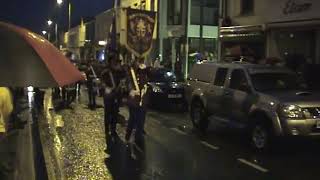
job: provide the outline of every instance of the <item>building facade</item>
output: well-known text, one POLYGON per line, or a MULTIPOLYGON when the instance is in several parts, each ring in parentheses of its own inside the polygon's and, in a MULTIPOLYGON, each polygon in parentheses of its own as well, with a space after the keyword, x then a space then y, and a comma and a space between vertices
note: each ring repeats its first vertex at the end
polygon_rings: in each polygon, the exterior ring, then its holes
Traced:
POLYGON ((67 51, 71 52, 72 53, 72 57, 70 57, 74 60, 80 60, 81 58, 81 48, 84 47, 86 38, 85 36, 86 34, 86 29, 84 24, 82 20, 80 24, 80 25, 74 27, 69 30, 69 31, 65 33, 64 38, 64 43, 67 51))
POLYGON ((181 60, 184 76, 186 77, 192 65, 196 60, 196 54, 201 54, 201 59, 213 60, 217 59, 217 50, 218 28, 219 2, 218 0, 161 0, 159 3, 159 12, 161 12, 158 17, 159 23, 159 50, 160 60, 165 64, 174 69, 176 62, 181 60))
POLYGON ((277 57, 284 60, 296 57, 310 64, 320 64, 320 14, 318 10, 320 7, 320 1, 316 0, 242 0, 238 1, 222 0, 223 7, 220 32, 222 58, 225 59, 229 56, 252 56, 253 58, 260 59, 266 57, 277 57))

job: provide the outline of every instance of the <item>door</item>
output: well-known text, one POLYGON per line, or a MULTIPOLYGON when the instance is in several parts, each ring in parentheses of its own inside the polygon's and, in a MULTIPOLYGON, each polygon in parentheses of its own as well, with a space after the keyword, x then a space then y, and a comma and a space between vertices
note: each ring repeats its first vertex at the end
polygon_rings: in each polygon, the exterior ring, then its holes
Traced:
POLYGON ((234 123, 231 125, 233 125, 240 128, 245 125, 244 124, 245 122, 248 118, 248 113, 251 106, 253 102, 253 99, 252 90, 245 72, 243 69, 233 69, 230 75, 230 80, 228 86, 225 91, 223 95, 224 96, 223 100, 225 101, 225 112, 227 115, 229 120, 234 123))
POLYGON ((213 83, 211 83, 207 93, 207 103, 208 111, 209 115, 213 115, 218 117, 222 117, 222 115, 223 105, 222 107, 223 101, 222 97, 224 90, 224 88, 228 71, 228 68, 224 68, 220 67, 222 68, 218 68, 214 77, 213 83))

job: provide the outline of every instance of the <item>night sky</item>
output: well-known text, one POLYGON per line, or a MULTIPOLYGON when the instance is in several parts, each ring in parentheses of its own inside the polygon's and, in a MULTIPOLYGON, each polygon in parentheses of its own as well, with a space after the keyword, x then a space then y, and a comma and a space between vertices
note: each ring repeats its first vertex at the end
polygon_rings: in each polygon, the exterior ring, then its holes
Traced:
MULTIPOLYGON (((0 8, 0 21, 10 22, 17 25, 22 26, 31 30, 35 32, 39 33, 43 30, 46 30, 47 26, 46 22, 48 18, 52 19, 53 21, 58 22, 59 28, 66 30, 67 26, 68 18, 67 14, 68 10, 66 1, 61 7, 56 4, 56 0, 2 0, 0 8)), ((73 6, 72 13, 72 21, 74 25, 80 22, 81 17, 93 17, 98 14, 112 7, 113 0, 71 0, 73 6)))

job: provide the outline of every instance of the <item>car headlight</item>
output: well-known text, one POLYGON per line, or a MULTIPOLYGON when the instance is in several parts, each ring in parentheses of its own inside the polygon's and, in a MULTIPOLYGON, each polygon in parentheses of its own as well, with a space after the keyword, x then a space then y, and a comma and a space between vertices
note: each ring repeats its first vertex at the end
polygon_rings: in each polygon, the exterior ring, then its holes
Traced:
POLYGON ((302 110, 301 107, 300 107, 296 105, 285 105, 281 107, 281 114, 283 117, 290 118, 304 118, 304 115, 302 110))
POLYGON ((163 92, 161 88, 158 86, 153 86, 152 88, 153 92, 158 93, 162 93, 163 92))

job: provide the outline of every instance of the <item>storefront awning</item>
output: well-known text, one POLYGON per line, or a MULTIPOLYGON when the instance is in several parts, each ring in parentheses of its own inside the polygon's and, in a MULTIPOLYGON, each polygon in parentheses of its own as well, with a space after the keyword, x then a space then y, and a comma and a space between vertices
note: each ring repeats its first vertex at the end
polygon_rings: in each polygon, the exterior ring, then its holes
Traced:
POLYGON ((288 28, 297 27, 306 28, 315 27, 319 28, 320 26, 320 19, 314 19, 312 20, 304 20, 284 22, 275 22, 267 24, 266 27, 268 29, 277 29, 288 28))
POLYGON ((254 32, 256 33, 252 33, 242 34, 244 33, 238 34, 222 34, 220 35, 220 39, 223 41, 257 41, 264 40, 264 34, 261 32, 254 32))
POLYGON ((246 26, 236 26, 226 27, 222 27, 220 28, 220 32, 221 34, 225 34, 242 33, 246 33, 255 32, 264 31, 265 29, 265 25, 250 25, 246 26))
POLYGON ((220 36, 219 36, 222 41, 255 41, 264 40, 264 34, 265 26, 263 25, 252 25, 250 26, 239 26, 225 27, 221 27, 220 30, 220 36))

